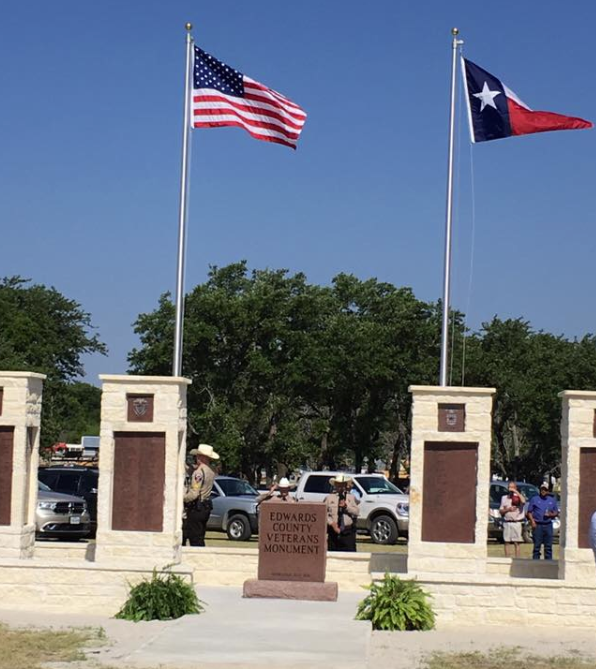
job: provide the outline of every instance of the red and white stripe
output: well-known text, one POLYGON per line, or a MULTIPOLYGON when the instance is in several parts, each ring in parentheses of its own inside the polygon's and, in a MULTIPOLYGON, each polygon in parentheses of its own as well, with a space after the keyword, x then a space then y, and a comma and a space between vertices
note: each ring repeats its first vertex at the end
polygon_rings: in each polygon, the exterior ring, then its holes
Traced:
POLYGON ((257 139, 274 142, 295 148, 307 115, 300 107, 281 94, 243 75, 245 94, 242 98, 225 94, 216 89, 208 88, 194 89, 192 95, 192 124, 194 128, 207 127, 237 126, 243 128, 257 139))

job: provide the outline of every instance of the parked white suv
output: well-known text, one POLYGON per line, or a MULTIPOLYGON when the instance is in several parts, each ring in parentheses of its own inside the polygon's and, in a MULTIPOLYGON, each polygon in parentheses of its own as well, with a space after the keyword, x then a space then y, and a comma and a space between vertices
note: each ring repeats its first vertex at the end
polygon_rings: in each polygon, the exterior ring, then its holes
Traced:
MULTIPOLYGON (((354 484, 351 491, 360 501, 360 512, 357 523, 358 530, 369 534, 375 544, 394 544, 400 536, 407 537, 409 525, 409 498, 382 474, 350 474, 354 484)), ((316 502, 323 501, 332 489, 330 479, 342 472, 305 472, 299 480, 295 495, 298 501, 316 502)))

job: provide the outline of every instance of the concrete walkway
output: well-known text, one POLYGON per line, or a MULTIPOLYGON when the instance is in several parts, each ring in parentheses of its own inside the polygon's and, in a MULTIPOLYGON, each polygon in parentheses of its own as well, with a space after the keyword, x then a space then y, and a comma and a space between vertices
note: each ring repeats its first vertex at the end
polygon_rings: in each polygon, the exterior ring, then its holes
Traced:
POLYGON ((98 616, 78 615, 53 615, 0 610, 0 622, 15 626, 40 627, 103 627, 109 642, 88 652, 90 662, 66 667, 88 669, 99 664, 115 669, 135 669, 145 667, 155 669, 234 669, 279 664, 288 669, 371 669, 381 666, 385 669, 414 669, 422 666, 423 658, 437 651, 453 652, 487 651, 492 648, 519 647, 526 653, 553 656, 578 653, 596 659, 596 632, 574 629, 474 627, 419 633, 371 633, 369 624, 353 620, 357 604, 365 593, 341 593, 337 603, 243 599, 239 588, 199 588, 199 596, 207 605, 205 613, 166 622, 133 623, 98 616))
POLYGON ((337 603, 257 599, 242 599, 240 588, 201 588, 200 596, 208 605, 206 612, 198 616, 186 616, 167 628, 157 637, 130 654, 127 659, 132 665, 149 666, 157 660, 180 667, 249 666, 279 664, 289 667, 340 667, 360 669, 365 665, 370 628, 368 624, 353 620, 359 596, 353 594, 341 595, 337 603))
POLYGON ((242 599, 241 588, 212 588, 202 587, 198 590, 200 599, 207 605, 204 613, 166 622, 133 623, 96 616, 82 615, 51 615, 0 610, 0 621, 14 626, 49 627, 103 627, 110 644, 92 650, 88 657, 100 663, 128 669, 133 667, 215 669, 263 666, 282 664, 289 669, 293 667, 363 669, 366 665, 370 627, 368 623, 354 621, 357 604, 363 596, 357 593, 341 593, 337 602, 318 602, 260 599, 242 599))

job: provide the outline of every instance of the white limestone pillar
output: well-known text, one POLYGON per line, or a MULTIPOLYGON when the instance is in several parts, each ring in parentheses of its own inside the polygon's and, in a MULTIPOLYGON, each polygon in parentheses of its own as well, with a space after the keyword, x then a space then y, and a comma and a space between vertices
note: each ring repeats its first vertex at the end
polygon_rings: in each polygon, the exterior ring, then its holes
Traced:
POLYGON ((186 399, 187 386, 191 383, 188 379, 177 377, 149 377, 118 375, 100 375, 102 390, 98 501, 98 519, 96 561, 143 564, 160 568, 166 565, 180 562, 182 503, 184 479, 187 410, 186 399))
POLYGON ((27 558, 33 555, 35 536, 35 514, 37 502, 37 472, 39 460, 40 421, 41 415, 43 381, 46 375, 27 372, 0 372, 0 557, 27 558))
POLYGON ((408 555, 408 573, 438 572, 444 574, 481 573, 486 571, 492 419, 493 388, 442 387, 434 386, 413 386, 409 388, 413 396, 410 477, 410 513, 408 555))
POLYGON ((592 585, 596 584, 596 567, 593 553, 588 542, 589 521, 592 514, 596 509, 596 392, 567 390, 559 394, 562 400, 561 436, 562 440, 561 517, 559 567, 559 579, 592 585))

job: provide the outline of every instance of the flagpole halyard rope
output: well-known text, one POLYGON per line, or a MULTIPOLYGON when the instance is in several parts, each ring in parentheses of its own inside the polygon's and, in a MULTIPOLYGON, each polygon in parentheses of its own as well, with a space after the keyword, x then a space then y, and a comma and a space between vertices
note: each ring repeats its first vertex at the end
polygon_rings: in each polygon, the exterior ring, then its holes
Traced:
POLYGON ((476 204, 475 191, 474 162, 473 158, 474 152, 474 145, 471 141, 470 146, 470 169, 471 191, 471 230, 469 274, 468 287, 464 320, 464 326, 462 352, 462 364, 461 385, 464 386, 465 382, 465 366, 466 352, 467 330, 468 314, 470 309, 474 268, 475 243, 476 227, 476 204))

